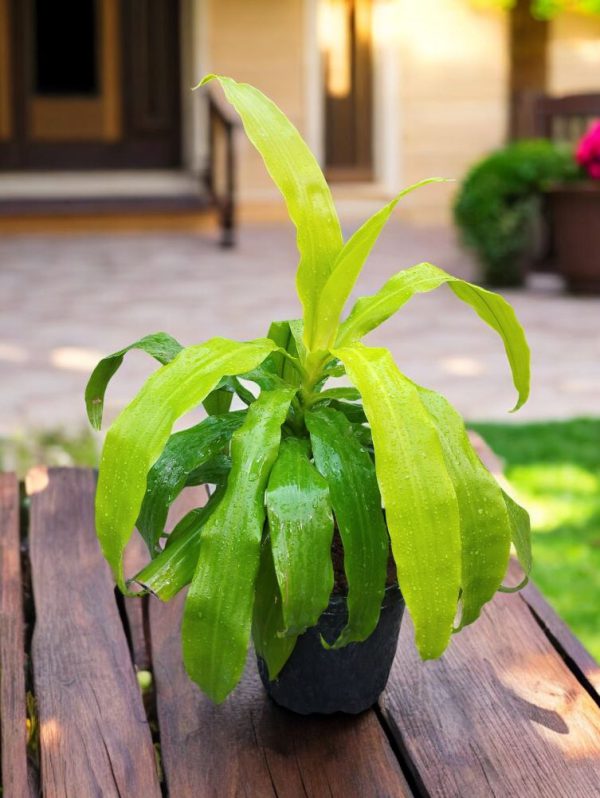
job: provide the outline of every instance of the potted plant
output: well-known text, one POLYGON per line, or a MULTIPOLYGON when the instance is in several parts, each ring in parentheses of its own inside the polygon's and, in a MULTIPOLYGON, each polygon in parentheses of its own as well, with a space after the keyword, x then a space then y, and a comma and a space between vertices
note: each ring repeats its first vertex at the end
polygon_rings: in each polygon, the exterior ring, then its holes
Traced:
POLYGON ((513 143, 488 155, 470 169, 459 190, 454 207, 454 218, 464 244, 475 253, 481 270, 483 282, 492 286, 522 286, 533 264, 543 259, 547 245, 544 224, 544 192, 556 182, 566 182, 577 176, 577 169, 569 148, 549 141, 533 139, 513 143))
POLYGON ((135 582, 165 601, 188 585, 182 624, 183 658, 190 677, 217 703, 239 683, 252 636, 265 684, 276 701, 298 712, 360 711, 373 703, 384 687, 395 651, 404 600, 413 620, 418 650, 424 659, 440 657, 453 633, 476 620, 484 604, 502 587, 512 540, 526 572, 530 566, 528 515, 505 494, 472 450, 462 419, 443 397, 414 383, 399 371, 388 349, 365 347, 359 339, 389 318, 413 296, 445 284, 502 337, 521 407, 529 392, 529 351, 523 331, 506 300, 424 263, 396 273, 376 294, 360 298, 342 321, 343 310, 365 260, 404 191, 370 219, 345 242, 328 187, 314 157, 284 114, 257 89, 224 77, 216 77, 285 200, 295 226, 300 257, 296 280, 304 319, 273 323, 265 338, 244 342, 216 338, 184 348, 164 332, 149 336, 102 360, 92 374, 85 395, 92 425, 100 427, 105 388, 130 348, 142 349, 162 364, 109 428, 101 457, 96 503, 97 532, 103 551, 124 594, 135 582), (206 505, 187 514, 167 536, 164 524, 169 506, 184 487, 203 483, 217 486, 206 505), (123 570, 123 552, 136 525, 148 546, 152 561, 128 581, 123 570), (172 435, 174 422, 202 402, 209 416, 202 422, 172 435), (234 394, 247 408, 230 410, 234 394), (335 382, 345 375, 352 387, 335 382))
POLYGON ((566 184, 560 183, 549 190, 550 210, 553 234, 553 246, 557 270, 563 275, 570 290, 577 293, 600 293, 600 120, 592 124, 577 146, 576 160, 588 179, 566 184))

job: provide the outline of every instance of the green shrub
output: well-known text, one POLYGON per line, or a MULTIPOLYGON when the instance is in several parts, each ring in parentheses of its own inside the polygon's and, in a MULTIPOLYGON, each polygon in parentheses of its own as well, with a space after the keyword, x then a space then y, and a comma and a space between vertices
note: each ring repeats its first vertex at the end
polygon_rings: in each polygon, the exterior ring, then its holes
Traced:
POLYGON ((454 208, 454 217, 465 244, 474 250, 481 265, 484 282, 499 286, 512 286, 521 284, 524 276, 524 264, 531 251, 539 217, 542 192, 554 182, 569 180, 579 176, 578 168, 569 149, 545 140, 528 140, 515 143, 493 153, 476 164, 465 177, 454 208))

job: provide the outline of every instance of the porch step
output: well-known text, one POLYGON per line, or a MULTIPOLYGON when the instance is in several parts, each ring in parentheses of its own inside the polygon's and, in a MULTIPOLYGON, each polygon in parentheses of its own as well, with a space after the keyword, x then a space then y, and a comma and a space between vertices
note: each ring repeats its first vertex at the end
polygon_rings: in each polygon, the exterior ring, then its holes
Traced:
POLYGON ((62 172, 30 173, 16 172, 0 174, 0 217, 81 216, 105 214, 158 212, 162 213, 202 211, 211 205, 209 198, 203 191, 200 179, 188 172, 171 170, 137 171, 129 170, 110 172, 62 172))

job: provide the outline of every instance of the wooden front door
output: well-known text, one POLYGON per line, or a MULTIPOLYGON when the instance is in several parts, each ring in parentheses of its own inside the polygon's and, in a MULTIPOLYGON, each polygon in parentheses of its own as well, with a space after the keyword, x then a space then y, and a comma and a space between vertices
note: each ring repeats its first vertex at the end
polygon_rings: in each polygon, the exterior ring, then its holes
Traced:
POLYGON ((372 133, 373 102, 372 91, 372 0, 329 0, 329 32, 325 55, 325 157, 327 177, 332 180, 371 180, 373 176, 372 133))
POLYGON ((178 0, 61 0, 0 0, 0 169, 88 169, 177 167, 180 163, 179 44, 178 0))

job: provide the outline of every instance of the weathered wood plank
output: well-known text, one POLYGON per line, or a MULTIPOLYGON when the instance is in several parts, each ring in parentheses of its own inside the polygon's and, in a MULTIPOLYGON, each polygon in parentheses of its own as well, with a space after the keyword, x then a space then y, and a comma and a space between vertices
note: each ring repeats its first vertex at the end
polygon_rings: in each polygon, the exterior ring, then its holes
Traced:
POLYGON ((333 717, 303 718, 277 708, 267 698, 259 682, 254 662, 250 658, 243 682, 222 706, 214 706, 187 677, 181 659, 180 624, 184 598, 182 593, 166 606, 153 598, 150 605, 152 653, 161 741, 162 763, 170 796, 253 796, 287 798, 298 796, 353 798, 411 796, 410 791, 374 712, 370 711, 356 718, 333 717))
POLYGON ((16 477, 10 474, 0 474, 0 735, 1 775, 3 794, 7 798, 25 798, 34 794, 28 781, 26 713, 23 595, 21 573, 19 523, 19 486, 16 477))
POLYGON ((91 471, 80 469, 36 469, 27 477, 31 508, 29 538, 36 620, 32 649, 35 688, 39 715, 42 788, 45 798, 57 796, 156 796, 160 796, 153 745, 115 599, 113 583, 95 538, 93 502, 95 478, 91 471))
MULTIPOLYGON (((547 634, 549 634, 564 653, 573 663, 587 682, 590 688, 600 695, 600 666, 563 620, 557 614, 540 592, 534 583, 530 582, 519 594, 520 598, 525 602, 542 625, 547 634)), ((515 568, 514 563, 511 568, 515 568)))
POLYGON ((520 598, 500 594, 485 609, 478 623, 458 634, 440 661, 420 662, 413 643, 413 629, 408 617, 404 619, 398 651, 388 686, 381 701, 382 711, 402 749, 406 751, 427 791, 438 798, 517 796, 521 798, 567 798, 600 796, 600 709, 571 673, 520 598))
MULTIPOLYGON (((180 594, 169 605, 150 598, 150 618, 153 664, 161 742, 162 762, 169 794, 175 798, 186 795, 227 797, 242 795, 287 798, 298 796, 337 796, 341 798, 404 797, 411 793, 375 713, 370 711, 357 718, 302 718, 277 708, 266 697, 251 656, 243 682, 225 703, 218 707, 205 698, 186 675, 181 657, 180 627, 184 596, 180 594)), ((202 505, 203 495, 187 490, 172 508, 171 523, 194 506, 202 505)))

